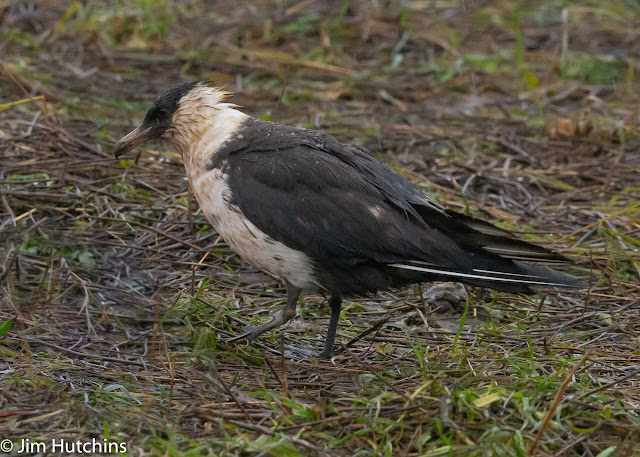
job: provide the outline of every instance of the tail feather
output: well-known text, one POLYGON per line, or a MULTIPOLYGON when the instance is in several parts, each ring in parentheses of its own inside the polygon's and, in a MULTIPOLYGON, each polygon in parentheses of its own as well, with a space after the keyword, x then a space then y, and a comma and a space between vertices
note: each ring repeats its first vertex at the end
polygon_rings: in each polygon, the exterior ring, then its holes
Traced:
POLYGON ((504 258, 511 258, 519 260, 544 262, 549 263, 567 262, 566 258, 560 254, 549 250, 541 246, 535 245, 516 238, 509 232, 484 221, 449 210, 445 212, 448 218, 429 218, 424 220, 429 224, 433 223, 438 229, 451 233, 459 240, 463 246, 471 248, 481 248, 486 251, 495 253, 504 258))
POLYGON ((533 292, 542 287, 563 287, 580 288, 584 286, 580 280, 569 275, 540 266, 527 263, 532 261, 545 264, 558 265, 569 261, 560 254, 516 238, 510 233, 481 220, 450 211, 443 214, 421 206, 415 208, 423 218, 426 224, 446 234, 460 246, 470 261, 471 269, 457 269, 445 268, 436 264, 415 260, 409 260, 389 265, 395 268, 424 274, 425 278, 429 278, 459 281, 472 285, 491 288, 507 292, 533 292))
POLYGON ((488 287, 507 292, 531 292, 540 287, 563 287, 578 288, 582 287, 580 281, 572 276, 542 268, 538 271, 531 268, 536 266, 524 264, 520 265, 514 264, 520 268, 521 273, 516 273, 475 269, 471 272, 452 271, 418 264, 421 262, 407 262, 403 263, 390 264, 391 267, 422 272, 429 276, 436 276, 443 279, 458 281, 481 287, 488 287), (529 274, 528 271, 544 274, 529 274))

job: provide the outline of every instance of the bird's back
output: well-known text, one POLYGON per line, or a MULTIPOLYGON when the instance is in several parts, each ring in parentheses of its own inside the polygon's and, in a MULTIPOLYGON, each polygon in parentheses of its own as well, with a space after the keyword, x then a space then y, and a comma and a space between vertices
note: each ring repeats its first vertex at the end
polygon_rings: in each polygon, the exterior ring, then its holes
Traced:
MULTIPOLYGON (((511 292, 527 292, 544 285, 571 285, 573 278, 545 269, 528 267, 523 261, 561 262, 564 258, 541 247, 516 239, 506 232, 482 221, 443 209, 401 176, 355 147, 342 144, 329 135, 248 118, 237 132, 218 151, 209 164, 210 171, 219 170, 228 177, 229 198, 247 220, 270 239, 308 258, 312 269, 312 278, 307 282, 328 293, 341 296, 360 295, 425 280, 454 280, 511 292)), ((236 246, 251 261, 246 249, 236 246)), ((232 233, 222 235, 232 243, 232 233)))

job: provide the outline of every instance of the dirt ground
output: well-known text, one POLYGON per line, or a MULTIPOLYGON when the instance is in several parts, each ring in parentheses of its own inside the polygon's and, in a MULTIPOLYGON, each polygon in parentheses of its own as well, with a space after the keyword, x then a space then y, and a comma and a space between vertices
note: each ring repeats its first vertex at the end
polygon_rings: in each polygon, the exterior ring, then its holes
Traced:
MULTIPOLYGON (((0 1, 0 455, 51 455, 53 441, 123 445, 124 455, 315 456, 640 456, 640 6, 633 0, 540 2, 439 0, 383 1, 260 0, 255 2, 142 0, 0 1), (209 80, 233 93, 230 100, 255 117, 324 131, 361 147, 402 174, 446 206, 488 220, 526 239, 558 250, 574 262, 566 271, 586 278, 588 290, 542 291, 529 297, 468 288, 469 300, 450 309, 425 303, 421 298, 429 283, 345 303, 336 340, 343 350, 331 361, 318 360, 329 313, 323 297, 306 296, 294 321, 251 344, 224 342, 246 326, 264 321, 285 302, 283 285, 241 261, 208 225, 191 194, 179 156, 165 144, 148 143, 137 156, 115 161, 113 143, 139 123, 153 100, 169 86, 192 80, 209 80), (19 453, 26 441, 47 445, 19 453)), ((109 455, 95 446, 74 454, 109 455)))

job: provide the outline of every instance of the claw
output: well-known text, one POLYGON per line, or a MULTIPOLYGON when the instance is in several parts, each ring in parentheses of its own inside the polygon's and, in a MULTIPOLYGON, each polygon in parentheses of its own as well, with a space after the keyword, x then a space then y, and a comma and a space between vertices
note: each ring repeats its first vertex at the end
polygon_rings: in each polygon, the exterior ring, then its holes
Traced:
POLYGON ((263 333, 259 331, 258 326, 254 326, 250 325, 245 328, 242 333, 236 336, 226 340, 226 342, 235 342, 241 340, 245 340, 249 342, 254 340, 263 333))
POLYGON ((333 357, 333 347, 331 347, 327 345, 326 344, 322 351, 318 354, 318 357, 322 359, 329 360, 333 357))

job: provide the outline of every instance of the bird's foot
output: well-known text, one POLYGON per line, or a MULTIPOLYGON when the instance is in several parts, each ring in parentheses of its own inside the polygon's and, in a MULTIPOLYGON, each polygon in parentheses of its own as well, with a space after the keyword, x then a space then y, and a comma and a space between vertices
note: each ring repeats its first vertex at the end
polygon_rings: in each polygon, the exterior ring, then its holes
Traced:
POLYGON ((323 349, 318 355, 318 357, 322 359, 329 360, 333 357, 333 345, 329 346, 330 345, 325 345, 323 349))
POLYGON ((468 294, 465 288, 461 283, 447 282, 435 284, 423 293, 423 302, 425 306, 433 309, 433 312, 440 313, 447 313, 452 311, 454 307, 468 300, 468 294))
POLYGON ((258 337, 264 333, 266 333, 269 329, 262 328, 265 326, 259 326, 250 325, 245 328, 243 332, 246 336, 245 339, 250 342, 254 340, 258 337))
POLYGON ((235 342, 241 340, 245 340, 251 342, 264 333, 270 329, 263 329, 264 325, 255 326, 250 325, 245 327, 241 334, 227 340, 229 342, 235 342))

